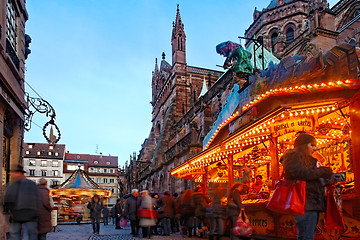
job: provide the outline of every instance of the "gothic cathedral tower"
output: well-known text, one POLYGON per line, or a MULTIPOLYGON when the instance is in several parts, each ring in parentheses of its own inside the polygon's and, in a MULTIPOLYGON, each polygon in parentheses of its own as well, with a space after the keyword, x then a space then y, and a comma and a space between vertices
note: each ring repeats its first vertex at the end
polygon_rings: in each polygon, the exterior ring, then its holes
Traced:
POLYGON ((176 19, 173 23, 172 37, 171 41, 172 47, 172 66, 176 65, 177 64, 186 64, 186 36, 184 30, 184 25, 181 20, 179 8, 179 5, 177 5, 177 10, 176 19))

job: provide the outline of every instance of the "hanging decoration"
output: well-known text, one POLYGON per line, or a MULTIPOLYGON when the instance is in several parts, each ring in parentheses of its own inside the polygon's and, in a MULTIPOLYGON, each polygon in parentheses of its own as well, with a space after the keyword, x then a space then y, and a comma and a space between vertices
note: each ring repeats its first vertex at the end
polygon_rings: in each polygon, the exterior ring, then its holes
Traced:
POLYGON ((46 117, 50 117, 50 120, 46 123, 44 125, 42 131, 43 129, 43 134, 45 139, 46 139, 49 144, 56 144, 60 139, 61 135, 59 127, 55 124, 55 122, 56 114, 54 109, 49 102, 41 98, 38 98, 30 97, 28 93, 26 93, 26 98, 28 107, 26 110, 26 116, 24 126, 25 130, 28 131, 31 129, 31 124, 33 116, 36 112, 38 112, 46 115, 46 117), (49 136, 48 137, 47 132, 49 132, 49 136), (35 110, 31 110, 32 107, 35 110), (54 130, 55 127, 55 132, 54 130))

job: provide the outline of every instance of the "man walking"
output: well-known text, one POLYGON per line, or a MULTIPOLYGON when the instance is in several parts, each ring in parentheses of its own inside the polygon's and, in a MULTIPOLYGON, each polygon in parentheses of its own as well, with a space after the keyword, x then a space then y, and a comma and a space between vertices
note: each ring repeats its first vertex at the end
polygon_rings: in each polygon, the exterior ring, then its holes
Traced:
POLYGON ((37 240, 38 236, 37 224, 38 210, 39 198, 36 183, 26 178, 24 174, 25 172, 22 165, 18 165, 11 168, 10 175, 12 182, 7 186, 6 191, 4 198, 4 211, 11 213, 10 234, 12 240, 21 240, 21 231, 22 227, 27 229, 26 233, 29 240, 37 240))
POLYGON ((97 194, 95 194, 88 204, 86 208, 90 209, 90 217, 92 222, 93 232, 95 234, 99 234, 100 228, 100 224, 101 212, 103 208, 103 203, 102 201, 97 194))
POLYGON ((127 198, 125 206, 125 215, 127 216, 130 221, 131 225, 131 234, 134 236, 138 236, 139 224, 139 219, 137 213, 137 211, 140 205, 140 199, 138 198, 139 194, 139 193, 138 189, 132 189, 131 194, 132 195, 128 198, 127 198))

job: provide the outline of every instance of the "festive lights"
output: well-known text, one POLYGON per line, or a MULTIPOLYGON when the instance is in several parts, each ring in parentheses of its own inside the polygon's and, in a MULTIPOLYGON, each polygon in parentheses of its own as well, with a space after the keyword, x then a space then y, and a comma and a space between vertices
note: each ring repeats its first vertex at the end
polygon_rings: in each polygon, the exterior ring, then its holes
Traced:
POLYGON ((258 103, 271 96, 286 95, 301 93, 305 91, 305 90, 314 91, 322 91, 335 89, 342 88, 349 88, 356 87, 353 85, 357 85, 357 81, 353 81, 352 79, 348 79, 346 80, 340 80, 335 83, 333 82, 329 82, 317 84, 312 84, 297 86, 286 88, 271 89, 257 98, 252 101, 248 104, 242 107, 243 112, 249 109, 258 103))

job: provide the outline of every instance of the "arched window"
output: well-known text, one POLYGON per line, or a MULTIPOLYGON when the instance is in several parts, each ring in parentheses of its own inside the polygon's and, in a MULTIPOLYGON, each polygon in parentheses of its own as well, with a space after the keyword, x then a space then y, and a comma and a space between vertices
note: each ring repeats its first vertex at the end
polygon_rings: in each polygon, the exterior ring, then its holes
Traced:
POLYGON ((271 42, 272 52, 274 52, 275 48, 275 42, 278 36, 278 34, 279 33, 275 32, 273 34, 272 32, 271 38, 271 42))
POLYGON ((286 45, 287 45, 293 42, 294 40, 294 29, 291 27, 289 27, 286 31, 286 45))
POLYGON ((350 45, 355 46, 356 46, 356 40, 353 38, 352 38, 349 43, 350 45))

